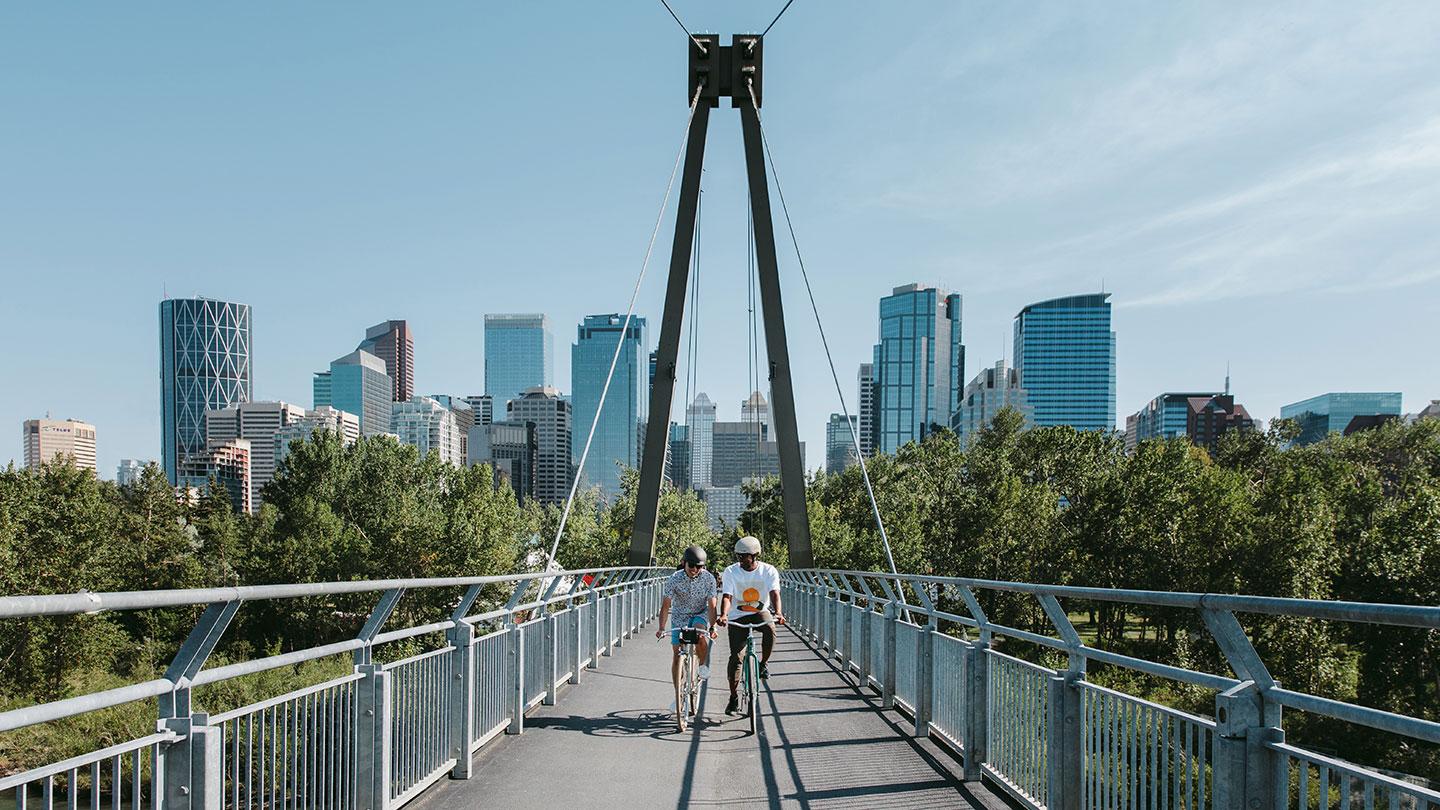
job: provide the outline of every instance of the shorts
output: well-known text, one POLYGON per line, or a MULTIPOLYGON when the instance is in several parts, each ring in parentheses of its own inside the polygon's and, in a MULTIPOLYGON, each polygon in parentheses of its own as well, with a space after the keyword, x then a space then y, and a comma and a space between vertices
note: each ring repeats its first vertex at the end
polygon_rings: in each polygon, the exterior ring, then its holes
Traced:
POLYGON ((687 619, 680 617, 673 617, 671 621, 671 645, 679 645, 682 631, 688 628, 693 628, 708 629, 709 623, 705 616, 701 615, 694 615, 687 619))

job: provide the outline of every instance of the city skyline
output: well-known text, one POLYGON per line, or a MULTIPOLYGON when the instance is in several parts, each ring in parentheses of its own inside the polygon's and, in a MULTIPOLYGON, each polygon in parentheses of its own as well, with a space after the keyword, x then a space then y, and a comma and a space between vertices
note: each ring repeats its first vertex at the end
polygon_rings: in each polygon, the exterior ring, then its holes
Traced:
MULTIPOLYGON (((19 423, 48 412, 96 424, 100 475, 110 477, 121 458, 159 459, 153 305, 169 293, 244 302, 254 308, 255 399, 310 403, 309 378, 372 325, 403 317, 421 337, 415 388, 470 394, 484 390, 477 312, 546 312, 561 331, 589 312, 624 309, 683 125, 683 44, 671 21, 638 8, 597 10, 568 6, 581 23, 538 42, 473 46, 488 31, 543 23, 546 8, 365 9, 341 26, 322 9, 293 9, 283 32, 240 10, 6 9, 0 40, 16 69, 0 96, 21 126, 0 131, 8 194, 0 201, 6 337, 40 336, 29 353, 0 358, 0 378, 24 383, 0 399, 0 422, 19 423), (634 38, 633 53, 599 53, 597 68, 634 76, 621 98, 573 92, 562 57, 598 37, 634 38), (35 309, 59 277, 81 284, 63 311, 35 309), (81 46, 63 58, 51 45, 83 20, 81 46), (376 57, 376 38, 394 42, 396 61, 376 57), (510 83, 475 88, 504 65, 510 83), (312 58, 321 37, 331 44, 323 61, 312 58), (573 115, 597 124, 577 133, 573 115), (426 284, 394 284, 400 272, 426 284), (376 122, 377 103, 396 111, 376 122)), ((1401 391, 1409 413, 1438 396, 1426 329, 1440 313, 1439 239, 1429 221, 1440 202, 1440 128, 1432 99, 1440 12, 1391 3, 1388 14, 1333 4, 1238 9, 1221 22, 1187 7, 978 9, 921 1, 892 14, 845 2, 767 39, 766 126, 852 414, 854 365, 869 360, 874 302, 893 286, 920 279, 965 295, 965 341, 971 369, 1008 357, 1010 317, 1035 299, 1101 290, 1114 293, 1119 414, 1133 413, 1158 392, 1219 389, 1229 362, 1236 394, 1255 418, 1273 420, 1281 406, 1321 391, 1401 391), (862 47, 875 56, 863 110, 804 56, 819 47, 862 47), (1224 350, 1191 343, 1219 322, 1234 338, 1224 350), (1140 32, 1143 45, 1116 56, 1122 32, 1140 32), (1030 101, 1020 106, 993 95, 999 85, 1030 101)), ((732 334, 745 322, 744 245, 715 235, 743 232, 744 188, 735 126, 713 126, 701 236, 707 276, 700 305, 699 387, 726 404, 748 394, 748 361, 732 334)), ((828 413, 840 411, 787 242, 780 246, 801 438, 821 448, 828 413)), ((751 10, 686 3, 679 10, 692 26, 736 32, 755 25, 751 10)), ((635 309, 654 318, 661 310, 660 245, 635 309)), ((557 352, 555 380, 569 379, 567 352, 557 352)))

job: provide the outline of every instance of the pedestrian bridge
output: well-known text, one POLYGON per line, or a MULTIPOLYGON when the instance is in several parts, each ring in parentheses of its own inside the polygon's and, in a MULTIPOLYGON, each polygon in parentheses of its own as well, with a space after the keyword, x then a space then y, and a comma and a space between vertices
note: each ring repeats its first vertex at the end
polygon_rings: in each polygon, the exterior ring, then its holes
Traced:
POLYGON ((1377 766, 1346 762, 1285 742, 1285 711, 1320 714, 1432 744, 1440 741, 1440 724, 1290 690, 1273 681, 1236 614, 1440 628, 1440 608, 1059 587, 950 578, 829 571, 786 571, 783 591, 789 628, 781 631, 764 694, 759 735, 721 711, 726 693, 721 663, 702 692, 702 721, 680 734, 669 717, 668 648, 652 634, 666 569, 611 568, 520 576, 256 586, 218 589, 0 598, 0 621, 40 621, 74 614, 205 605, 204 613, 163 678, 0 713, 0 733, 141 701, 155 702, 156 733, 107 745, 99 738, 92 753, 0 778, 0 807, 183 808, 545 808, 580 800, 591 806, 1175 808, 1440 808, 1440 792, 1377 766), (281 655, 205 668, 205 664, 246 602, 374 593, 374 608, 356 637, 281 655), (1206 674, 1096 648, 1080 636, 1067 611, 1107 602, 1195 612, 1232 671, 1206 674), (209 711, 193 693, 200 687, 334 655, 353 656, 351 673, 249 705, 209 711), (1090 664, 1124 668, 1212 691, 1215 712, 1196 715, 1096 685, 1085 678, 1090 664), (386 629, 405 595, 435 589, 455 594, 450 616, 427 625, 386 629), (1006 626, 987 618, 985 607, 996 593, 1033 602, 1052 632, 1006 626), (406 640, 427 650, 408 658, 386 653, 406 640))

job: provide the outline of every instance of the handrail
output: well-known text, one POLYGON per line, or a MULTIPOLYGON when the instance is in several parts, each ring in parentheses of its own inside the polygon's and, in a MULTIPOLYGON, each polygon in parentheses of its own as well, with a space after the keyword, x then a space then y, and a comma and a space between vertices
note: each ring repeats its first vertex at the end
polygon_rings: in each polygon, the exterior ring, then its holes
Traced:
POLYGON ((0 596, 0 619, 39 616, 56 616, 220 603, 361 593, 378 591, 422 589, 494 584, 619 571, 660 570, 655 568, 616 566, 583 569, 489 576, 392 579, 293 584, 237 586, 232 587, 118 592, 81 592, 72 594, 0 596))

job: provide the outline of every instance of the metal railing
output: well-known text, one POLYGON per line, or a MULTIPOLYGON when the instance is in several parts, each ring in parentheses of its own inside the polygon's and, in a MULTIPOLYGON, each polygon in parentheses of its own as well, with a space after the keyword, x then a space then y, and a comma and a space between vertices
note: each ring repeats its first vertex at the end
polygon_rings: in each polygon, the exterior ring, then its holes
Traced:
POLYGON ((283 585, 168 591, 0 597, 0 620, 198 605, 207 607, 163 678, 0 713, 0 733, 149 699, 158 700, 157 733, 0 779, 0 806, 12 799, 17 810, 91 807, 136 810, 314 808, 385 810, 402 806, 445 775, 469 779, 472 753, 501 733, 523 733, 525 713, 538 703, 553 703, 561 683, 580 684, 582 674, 659 612, 661 582, 670 571, 648 568, 602 568, 526 575, 283 585), (356 638, 274 656, 205 669, 204 665, 244 603, 265 600, 378 592, 378 601, 356 638), (216 715, 192 706, 193 688, 345 653, 354 655, 354 672, 216 715), (380 632, 406 592, 440 588, 464 589, 446 620, 380 632), (376 646, 444 633, 444 644, 390 663, 375 663, 376 646), (503 606, 472 615, 487 588, 509 597, 503 606))
POLYGON ((1420 741, 1440 743, 1440 723, 1280 688, 1235 616, 1239 613, 1440 629, 1440 607, 1372 604, 1240 596, 1050 586, 960 578, 815 569, 781 572, 790 624, 814 642, 816 649, 880 695, 882 708, 901 708, 913 717, 917 736, 932 736, 962 753, 965 779, 989 781, 1026 807, 1062 810, 1343 810, 1384 807, 1394 810, 1440 810, 1440 791, 1286 743, 1283 709, 1322 715, 1420 741), (1226 674, 1202 672, 1098 648, 1083 640, 1060 600, 1181 609, 1196 612, 1232 671, 1226 674), (1198 716, 1086 681, 1087 668, 1093 661, 1214 691, 1214 716, 1198 716), (1000 624, 987 617, 978 593, 1028 595, 1049 625, 1043 633, 1000 624), (1046 649, 1064 668, 1051 668, 999 651, 994 642, 1004 638, 1007 651, 1046 649))

